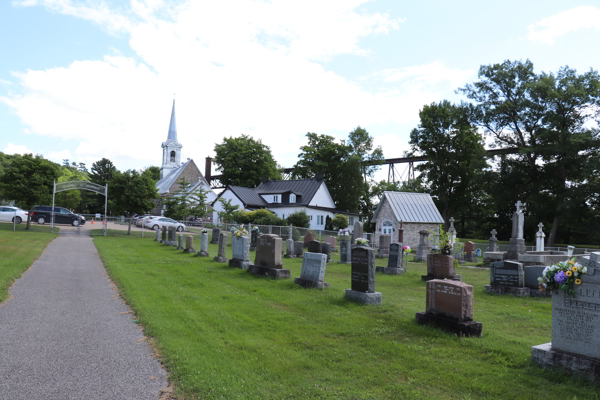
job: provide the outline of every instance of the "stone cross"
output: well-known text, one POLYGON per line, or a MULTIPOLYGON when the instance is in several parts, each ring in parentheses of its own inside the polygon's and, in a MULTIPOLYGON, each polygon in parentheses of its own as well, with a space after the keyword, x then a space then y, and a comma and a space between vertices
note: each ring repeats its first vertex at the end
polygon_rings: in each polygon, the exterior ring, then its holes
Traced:
POLYGON ((538 225, 539 229, 539 232, 542 232, 543 228, 543 223, 540 222, 538 225))
POLYGON ((517 209, 516 212, 519 213, 521 212, 521 207, 523 206, 524 208, 525 204, 523 203, 519 200, 518 200, 516 204, 515 204, 517 209))
POLYGON ((454 229, 454 224, 455 220, 452 216, 449 220, 450 224, 450 229, 454 229))
POLYGON ((497 239, 496 238, 497 231, 494 229, 493 228, 491 232, 490 232, 492 236, 493 239, 497 239))

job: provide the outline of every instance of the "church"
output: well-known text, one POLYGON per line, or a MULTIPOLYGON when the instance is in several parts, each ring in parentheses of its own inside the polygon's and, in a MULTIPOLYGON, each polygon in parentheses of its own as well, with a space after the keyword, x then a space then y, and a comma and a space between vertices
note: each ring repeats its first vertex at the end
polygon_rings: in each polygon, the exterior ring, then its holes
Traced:
POLYGON ((164 211, 163 201, 164 197, 178 191, 183 180, 192 185, 185 191, 190 192, 198 191, 201 187, 206 193, 206 203, 210 205, 217 197, 195 163, 193 159, 187 158, 186 162, 181 162, 181 154, 182 144, 178 142, 176 124, 175 100, 173 100, 172 110, 167 139, 162 145, 162 162, 160 170, 160 180, 155 184, 160 197, 157 201, 156 208, 152 211, 153 215, 163 215, 164 211))

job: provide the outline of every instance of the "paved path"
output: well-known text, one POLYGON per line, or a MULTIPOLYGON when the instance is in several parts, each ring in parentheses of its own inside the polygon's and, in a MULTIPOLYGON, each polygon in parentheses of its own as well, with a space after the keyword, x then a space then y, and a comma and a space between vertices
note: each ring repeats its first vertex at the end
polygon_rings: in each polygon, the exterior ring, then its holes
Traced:
POLYGON ((12 297, 0 305, 0 399, 23 400, 67 399, 104 400, 129 399, 158 399, 160 389, 167 386, 166 373, 157 360, 153 358, 141 331, 133 321, 128 306, 124 304, 107 276, 90 236, 64 235, 54 240, 40 257, 11 290, 12 297))

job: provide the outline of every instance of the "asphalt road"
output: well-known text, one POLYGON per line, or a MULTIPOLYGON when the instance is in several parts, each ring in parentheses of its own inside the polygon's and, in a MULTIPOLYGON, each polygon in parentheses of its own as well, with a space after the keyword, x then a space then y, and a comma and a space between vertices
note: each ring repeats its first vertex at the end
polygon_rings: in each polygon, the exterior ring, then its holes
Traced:
POLYGON ((107 275, 90 236, 63 235, 53 241, 28 271, 15 284, 11 291, 12 297, 0 305, 0 399, 23 400, 67 399, 106 400, 129 399, 142 400, 149 399, 158 400, 161 389, 167 387, 166 372, 152 355, 143 333, 135 323, 129 308, 121 299, 107 275))

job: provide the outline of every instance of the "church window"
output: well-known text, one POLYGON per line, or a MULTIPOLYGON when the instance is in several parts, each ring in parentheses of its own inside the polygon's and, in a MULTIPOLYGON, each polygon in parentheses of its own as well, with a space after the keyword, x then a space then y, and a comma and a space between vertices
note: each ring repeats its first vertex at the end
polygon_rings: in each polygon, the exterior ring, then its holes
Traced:
POLYGON ((175 162, 176 160, 176 153, 175 151, 171 151, 170 154, 170 162, 175 162))

